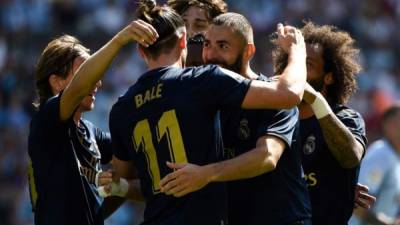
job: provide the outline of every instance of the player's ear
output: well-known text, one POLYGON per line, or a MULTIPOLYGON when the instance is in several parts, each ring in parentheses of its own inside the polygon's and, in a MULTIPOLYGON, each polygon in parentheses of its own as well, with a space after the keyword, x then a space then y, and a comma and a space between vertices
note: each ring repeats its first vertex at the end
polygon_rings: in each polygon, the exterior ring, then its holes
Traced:
POLYGON ((250 61, 253 56, 254 56, 256 49, 255 45, 250 43, 248 43, 245 48, 244 56, 246 61, 250 61))
POLYGON ((64 87, 63 83, 65 82, 65 79, 55 74, 53 74, 49 76, 49 83, 52 90, 53 94, 57 94, 61 92, 62 91, 64 87))
POLYGON ((330 72, 326 74, 324 78, 324 84, 326 85, 330 85, 334 83, 333 73, 331 72, 330 72))
POLYGON ((186 32, 182 32, 181 35, 178 40, 179 47, 180 49, 184 49, 188 46, 185 45, 187 45, 186 40, 186 32))
POLYGON ((139 44, 137 47, 138 53, 139 51, 139 55, 147 64, 148 60, 147 62, 147 57, 143 49, 139 44))

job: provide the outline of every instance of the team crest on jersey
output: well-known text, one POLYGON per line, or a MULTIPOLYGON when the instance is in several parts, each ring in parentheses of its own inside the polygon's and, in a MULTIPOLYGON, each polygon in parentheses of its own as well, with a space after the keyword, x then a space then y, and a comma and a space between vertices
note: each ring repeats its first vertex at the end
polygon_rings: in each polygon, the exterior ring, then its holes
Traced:
POLYGON ((316 145, 315 142, 316 139, 314 135, 310 134, 312 135, 308 136, 306 140, 304 145, 303 146, 303 151, 305 155, 309 155, 313 153, 315 150, 316 145))
POLYGON ((240 121, 240 123, 238 133, 238 138, 241 140, 247 140, 250 136, 250 128, 248 126, 248 120, 245 118, 240 121))

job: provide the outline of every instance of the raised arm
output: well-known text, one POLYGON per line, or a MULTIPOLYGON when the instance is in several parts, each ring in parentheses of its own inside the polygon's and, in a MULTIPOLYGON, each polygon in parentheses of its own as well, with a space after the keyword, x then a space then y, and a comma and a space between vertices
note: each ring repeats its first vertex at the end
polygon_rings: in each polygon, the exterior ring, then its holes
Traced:
POLYGON ((174 169, 179 169, 174 172, 169 174, 160 181, 161 191, 169 195, 173 195, 176 197, 180 197, 200 189, 211 182, 219 182, 250 178, 274 170, 285 148, 285 143, 280 139, 275 136, 267 135, 257 139, 257 146, 253 149, 232 159, 227 160, 220 162, 202 166, 191 164, 184 164, 168 163, 168 166, 174 169))
POLYGON ((242 104, 242 108, 269 108, 286 109, 295 107, 301 102, 304 90, 304 86, 306 81, 306 51, 304 39, 300 31, 293 27, 284 27, 279 23, 277 32, 278 34, 278 43, 284 50, 288 52, 288 64, 284 71, 275 82, 252 81, 250 87, 242 104))
POLYGON ((60 119, 63 120, 69 119, 84 97, 88 95, 95 87, 96 83, 101 79, 116 55, 123 46, 130 42, 137 41, 143 46, 147 46, 155 41, 158 35, 154 28, 150 25, 140 20, 135 20, 127 26, 116 35, 107 43, 102 48, 96 52, 85 61, 76 72, 70 84, 65 89, 61 97, 60 110, 60 119))

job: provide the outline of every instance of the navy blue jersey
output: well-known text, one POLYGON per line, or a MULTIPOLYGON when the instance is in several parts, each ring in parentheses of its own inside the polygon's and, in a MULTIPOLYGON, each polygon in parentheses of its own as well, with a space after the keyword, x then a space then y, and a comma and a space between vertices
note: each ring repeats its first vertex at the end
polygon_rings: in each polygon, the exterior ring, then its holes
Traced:
MULTIPOLYGON (((331 153, 324 139, 318 120, 314 116, 310 118, 301 120, 300 125, 302 146, 302 157, 303 167, 305 171, 312 205, 313 225, 346 225, 353 211, 355 187, 357 183, 359 171, 359 166, 351 169, 342 168, 338 162, 331 153)), ((350 131, 359 142, 365 147, 367 142, 365 134, 365 125, 361 115, 352 109, 341 105, 337 105, 331 108, 337 117, 350 131)))
MULTIPOLYGON (((229 222, 230 225, 281 225, 286 224, 303 219, 311 218, 311 208, 303 171, 301 165, 301 156, 300 147, 297 140, 298 136, 298 108, 290 110, 228 110, 221 111, 223 138, 226 156, 229 158, 239 155, 255 148, 257 140, 261 137, 267 135, 272 135, 278 137, 286 143, 286 147, 279 161, 275 170, 258 176, 253 178, 228 182, 229 222)), ((259 80, 266 80, 266 76, 260 75, 259 80)))
POLYGON ((40 225, 51 225, 58 224, 67 225, 84 224, 97 225, 104 224, 102 215, 100 211, 100 205, 102 200, 98 195, 95 184, 95 176, 100 170, 100 162, 106 163, 111 160, 112 154, 112 145, 110 135, 101 131, 90 122, 82 119, 79 126, 76 126, 72 119, 63 122, 59 118, 60 100, 60 96, 50 99, 40 107, 39 111, 35 114, 31 122, 28 144, 28 151, 31 162, 29 172, 31 199, 35 217, 35 224, 40 225))
POLYGON ((213 183, 198 191, 181 198, 176 198, 160 193, 160 179, 172 171, 166 165, 166 160, 181 163, 188 162, 200 165, 208 164, 222 159, 222 142, 219 127, 218 109, 233 107, 240 107, 249 87, 250 81, 217 66, 212 65, 201 67, 184 69, 172 67, 160 68, 146 72, 118 101, 113 107, 110 116, 110 129, 115 149, 115 156, 124 161, 132 160, 136 166, 142 187, 142 192, 146 199, 146 208, 144 216, 144 224, 172 224, 167 221, 173 221, 173 224, 194 225, 198 224, 219 225, 225 223, 227 209, 226 202, 226 188, 224 183, 213 183))

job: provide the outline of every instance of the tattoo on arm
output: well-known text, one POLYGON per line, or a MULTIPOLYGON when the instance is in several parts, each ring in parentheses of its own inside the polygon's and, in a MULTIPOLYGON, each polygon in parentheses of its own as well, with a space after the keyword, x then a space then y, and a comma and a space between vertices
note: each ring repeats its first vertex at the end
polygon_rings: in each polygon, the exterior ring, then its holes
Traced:
POLYGON ((331 114, 327 116, 320 119, 319 123, 321 127, 325 141, 327 144, 329 149, 334 156, 338 161, 343 168, 352 168, 356 166, 360 161, 363 154, 364 148, 345 125, 334 115, 331 114))

